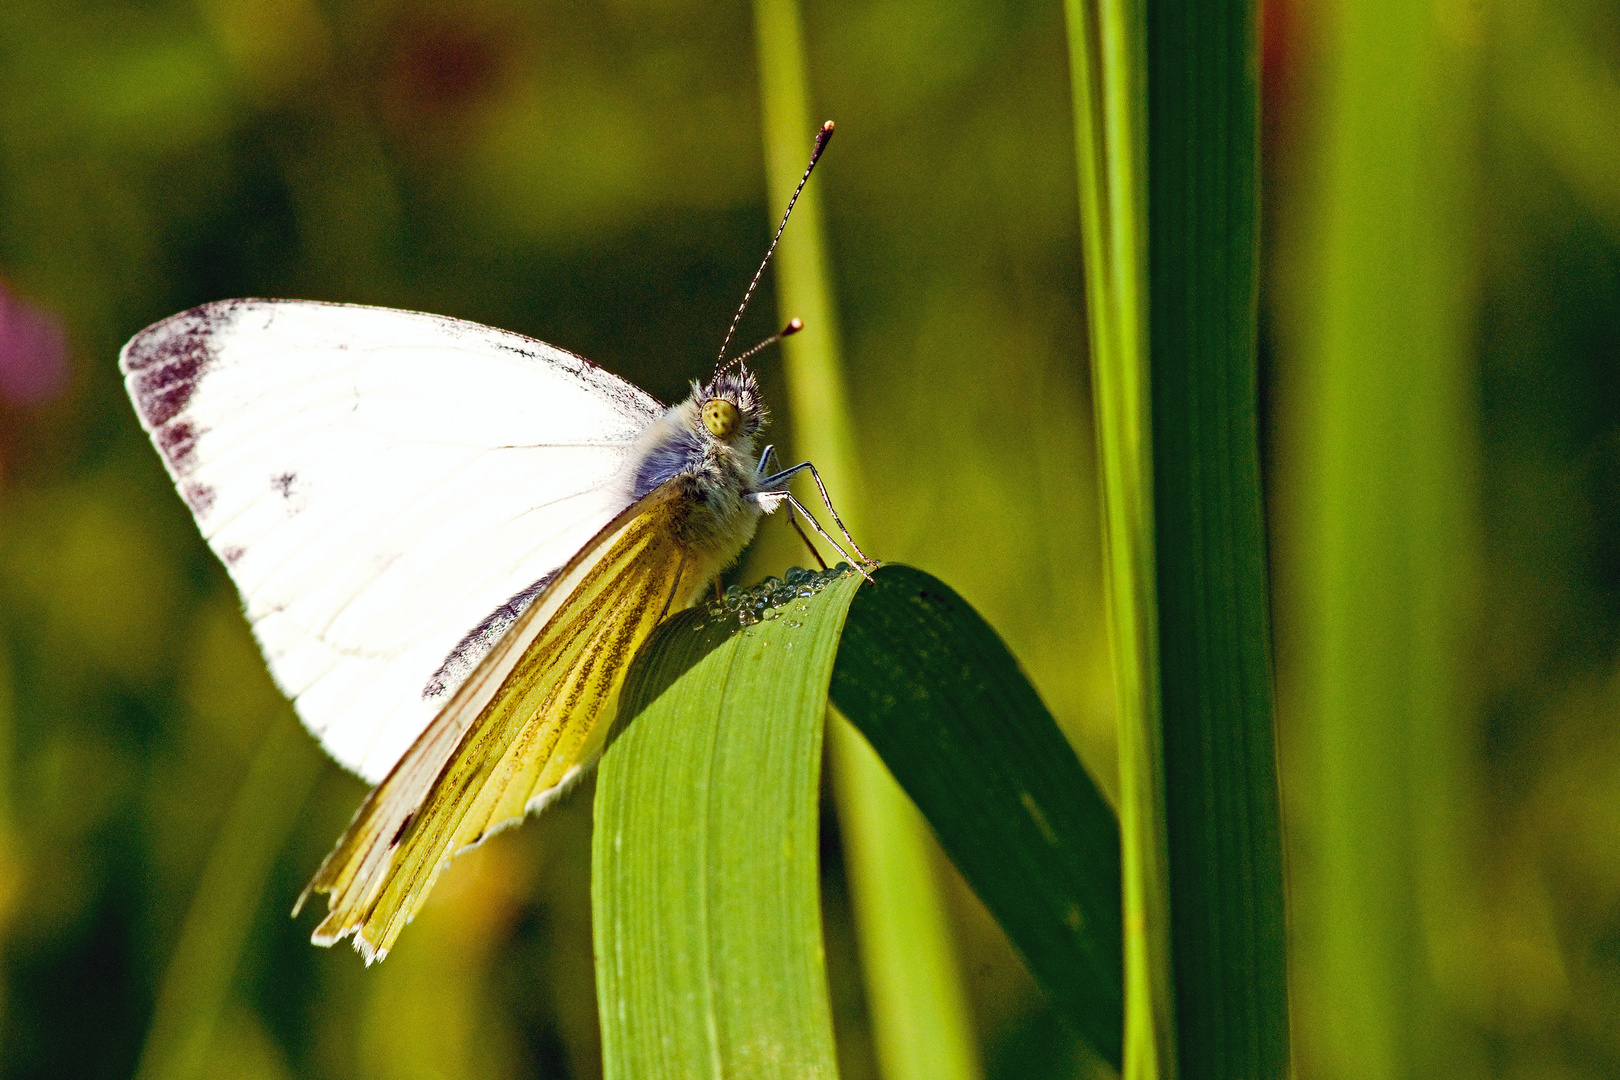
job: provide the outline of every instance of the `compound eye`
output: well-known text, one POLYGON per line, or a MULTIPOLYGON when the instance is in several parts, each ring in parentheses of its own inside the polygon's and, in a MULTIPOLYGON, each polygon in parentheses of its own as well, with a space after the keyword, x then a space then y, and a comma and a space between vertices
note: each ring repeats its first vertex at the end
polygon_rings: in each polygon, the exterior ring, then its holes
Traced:
POLYGON ((714 398, 706 401, 702 409, 703 424, 714 437, 723 441, 729 439, 738 429, 740 422, 740 413, 737 407, 731 402, 722 398, 714 398))

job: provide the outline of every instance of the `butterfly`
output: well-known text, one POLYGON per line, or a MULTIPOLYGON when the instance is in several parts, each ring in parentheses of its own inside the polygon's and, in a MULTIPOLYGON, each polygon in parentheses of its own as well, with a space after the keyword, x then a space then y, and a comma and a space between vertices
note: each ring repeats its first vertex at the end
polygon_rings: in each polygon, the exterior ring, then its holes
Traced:
MULTIPOLYGON (((790 478, 808 470, 861 567, 866 564, 809 463, 772 472, 773 448, 755 453, 768 416, 756 378, 741 361, 799 328, 799 322, 717 370, 672 408, 577 355, 520 335, 434 314, 308 301, 242 299, 206 304, 155 323, 126 344, 119 361, 137 413, 205 538, 235 582, 273 676, 308 729, 337 761, 375 785, 298 902, 326 893, 329 907, 311 940, 325 946, 350 937, 368 964, 385 956, 453 856, 554 801, 594 763, 606 740, 629 661, 662 618, 695 603, 752 538, 761 516, 787 505, 843 554, 843 550, 787 489, 790 478)), ((825 125, 788 213, 833 129, 825 125)))

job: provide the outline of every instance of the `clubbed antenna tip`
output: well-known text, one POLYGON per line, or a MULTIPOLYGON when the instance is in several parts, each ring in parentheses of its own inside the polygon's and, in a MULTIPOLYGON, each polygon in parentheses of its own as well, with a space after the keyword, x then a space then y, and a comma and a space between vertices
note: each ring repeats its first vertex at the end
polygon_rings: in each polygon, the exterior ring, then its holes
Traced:
POLYGON ((801 331, 804 325, 801 319, 795 317, 780 331, 718 368, 711 378, 711 383, 727 370, 742 363, 764 349, 776 343, 801 331))

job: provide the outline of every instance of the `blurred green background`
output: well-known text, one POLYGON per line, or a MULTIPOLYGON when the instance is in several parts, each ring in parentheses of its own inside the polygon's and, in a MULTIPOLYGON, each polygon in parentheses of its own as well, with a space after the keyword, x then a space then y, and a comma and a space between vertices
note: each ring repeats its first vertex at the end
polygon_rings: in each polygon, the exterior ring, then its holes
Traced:
MULTIPOLYGON (((588 901, 589 799, 583 796, 460 859, 387 963, 367 971, 350 950, 317 950, 286 912, 365 792, 304 737, 264 671, 229 581, 201 541, 134 418, 115 370, 118 346, 147 323, 202 301, 248 295, 347 300, 447 313, 527 333, 588 356, 669 401, 705 372, 780 210, 766 200, 751 9, 744 3, 323 0, 12 1, 0 23, 0 867, 0 1067, 15 1077, 126 1077, 136 1070, 163 988, 181 978, 222 988, 212 1035, 177 1057, 205 1077, 589 1077, 599 1074, 588 901), (253 842, 218 849, 222 829, 253 842), (205 880, 214 907, 191 910, 205 880)), ((1462 622, 1467 707, 1454 716, 1458 827, 1412 859, 1455 867, 1456 889, 1409 960, 1457 1031, 1454 1075, 1550 1078, 1620 1076, 1620 173, 1620 13, 1593 0, 1503 0, 1435 9, 1468 69, 1446 87, 1464 197, 1446 254, 1465 267, 1467 502, 1478 565, 1462 622)), ((953 583, 1002 632, 1105 791, 1115 786, 1063 11, 1058 4, 816 0, 804 9, 815 109, 840 127, 819 174, 867 489, 863 546, 953 583)), ((1313 467, 1312 274, 1336 45, 1314 5, 1277 0, 1264 22, 1266 225, 1262 310, 1283 781, 1296 935, 1294 995, 1299 1075, 1336 1077, 1332 994, 1319 994, 1322 928, 1336 919, 1310 696, 1313 467)), ((951 883, 959 951, 988 1077, 1069 1076, 1089 1067, 979 905, 951 883)), ((828 816, 824 843, 828 951, 845 1077, 875 1077, 835 831, 828 816)), ((746 582, 798 558, 787 531, 771 523, 736 579, 746 582)), ((769 276, 738 338, 754 341, 775 329, 769 276)), ((794 418, 779 410, 773 438, 792 455, 794 418)), ((780 369, 765 360, 767 396, 782 403, 780 369)))

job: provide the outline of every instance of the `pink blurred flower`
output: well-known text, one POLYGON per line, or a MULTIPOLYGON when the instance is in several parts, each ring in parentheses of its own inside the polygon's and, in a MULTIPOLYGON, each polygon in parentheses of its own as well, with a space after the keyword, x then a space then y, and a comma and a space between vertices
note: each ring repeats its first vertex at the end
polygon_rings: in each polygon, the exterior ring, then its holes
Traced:
POLYGON ((67 344, 65 328, 60 316, 16 296, 0 284, 0 400, 15 405, 35 404, 53 398, 64 390, 67 374, 67 344))

